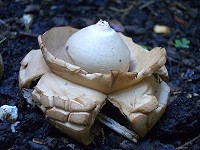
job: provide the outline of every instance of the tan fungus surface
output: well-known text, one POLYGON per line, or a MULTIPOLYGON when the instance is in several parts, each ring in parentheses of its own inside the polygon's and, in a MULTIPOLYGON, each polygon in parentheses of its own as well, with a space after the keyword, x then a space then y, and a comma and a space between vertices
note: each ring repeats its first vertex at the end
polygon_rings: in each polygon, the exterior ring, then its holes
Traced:
POLYGON ((64 78, 75 83, 97 90, 102 92, 108 94, 113 92, 127 87, 134 84, 139 81, 143 79, 145 76, 149 76, 153 73, 157 71, 165 64, 166 60, 166 53, 165 49, 161 48, 155 48, 148 52, 144 51, 142 47, 134 43, 130 38, 126 37, 119 33, 122 38, 127 45, 131 52, 132 61, 129 72, 125 72, 113 71, 109 74, 105 74, 97 73, 89 74, 84 70, 77 66, 71 64, 65 61, 63 57, 64 55, 64 51, 67 49, 64 47, 67 40, 71 35, 77 31, 76 29, 69 27, 61 27, 59 28, 54 28, 44 34, 38 38, 39 43, 45 60, 51 71, 64 78), (62 37, 67 37, 68 38, 61 38, 62 37), (55 44, 57 46, 51 46, 55 44))
POLYGON ((20 70, 19 79, 20 87, 25 88, 30 88, 30 83, 37 78, 41 77, 32 94, 33 99, 46 116, 49 122, 61 131, 82 143, 87 145, 93 140, 94 136, 92 133, 91 128, 97 115, 105 103, 107 99, 122 112, 130 123, 133 129, 137 132, 140 137, 144 137, 147 133, 155 124, 162 115, 166 107, 170 91, 169 87, 162 79, 168 80, 168 74, 164 64, 166 60, 166 53, 164 48, 155 48, 149 52, 146 51, 138 45, 133 43, 131 39, 119 33, 120 35, 131 51, 132 60, 129 72, 125 72, 113 71, 109 74, 103 74, 97 73, 89 74, 79 67, 64 61, 63 54, 65 50, 64 46, 67 40, 77 29, 69 27, 60 27, 58 28, 54 28, 38 38, 41 50, 33 50, 28 53, 22 61, 20 70), (157 73, 161 76, 154 76, 153 73, 157 73))

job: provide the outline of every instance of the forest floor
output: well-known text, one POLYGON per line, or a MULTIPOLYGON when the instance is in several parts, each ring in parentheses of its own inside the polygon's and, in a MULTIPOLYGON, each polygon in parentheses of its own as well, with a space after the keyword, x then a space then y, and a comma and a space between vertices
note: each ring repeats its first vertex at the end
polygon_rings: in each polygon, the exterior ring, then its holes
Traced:
POLYGON ((13 133, 10 128, 10 123, 0 120, 0 149, 73 149, 171 149, 200 149, 200 76, 200 2, 196 0, 184 1, 164 0, 137 0, 133 1, 123 0, 78 0, 58 1, 54 0, 34 1, 11 0, 9 1, 0 1, 0 52, 3 58, 5 68, 3 77, 0 83, 0 107, 5 104, 15 106, 19 109, 18 118, 19 123, 16 128, 17 132, 13 133), (133 39, 133 41, 145 47, 149 50, 156 46, 165 47, 167 52, 167 61, 166 66, 168 70, 170 79, 169 84, 171 88, 171 93, 168 106, 165 113, 156 125, 146 137, 142 139, 136 144, 124 138, 113 131, 102 125, 102 134, 96 137, 93 143, 88 146, 83 146, 72 139, 68 137, 49 125, 43 114, 37 107, 33 107, 26 102, 21 93, 18 83, 18 78, 20 63, 24 56, 32 49, 40 49, 36 37, 53 27, 60 26, 71 26, 80 29, 89 25, 96 23, 99 19, 103 19, 109 22, 116 31, 120 31, 133 39), (169 29, 167 33, 157 33, 153 30, 156 25, 164 25, 169 29), (22 19, 27 13, 30 20, 22 19))

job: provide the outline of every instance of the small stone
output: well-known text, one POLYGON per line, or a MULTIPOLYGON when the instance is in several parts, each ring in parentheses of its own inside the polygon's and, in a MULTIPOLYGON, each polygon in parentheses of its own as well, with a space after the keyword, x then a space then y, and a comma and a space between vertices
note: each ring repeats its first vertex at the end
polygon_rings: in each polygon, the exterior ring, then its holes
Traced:
POLYGON ((192 94, 188 93, 187 98, 190 99, 192 98, 192 94))
POLYGON ((17 120, 18 116, 18 108, 16 106, 12 106, 4 105, 0 107, 0 120, 4 120, 4 119, 9 122, 12 123, 13 123, 17 120))
POLYGON ((24 14, 22 18, 21 19, 22 23, 25 25, 27 32, 29 29, 29 28, 33 21, 33 15, 31 14, 24 14))
POLYGON ((22 18, 22 22, 26 25, 30 25, 32 23, 33 19, 33 15, 29 14, 24 14, 22 18))

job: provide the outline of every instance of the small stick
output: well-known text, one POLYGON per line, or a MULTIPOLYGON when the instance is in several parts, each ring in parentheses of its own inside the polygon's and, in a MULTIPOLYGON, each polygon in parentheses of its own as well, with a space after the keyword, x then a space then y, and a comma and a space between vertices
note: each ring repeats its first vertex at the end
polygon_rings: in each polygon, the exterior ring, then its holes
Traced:
POLYGON ((129 7, 122 9, 118 9, 114 7, 110 6, 109 9, 116 12, 121 13, 130 11, 134 6, 135 5, 130 5, 129 7))
POLYGON ((200 135, 196 137, 182 145, 176 148, 178 150, 187 149, 186 145, 187 147, 188 145, 193 143, 195 141, 200 138, 200 135))
POLYGON ((0 44, 4 42, 7 38, 6 37, 0 41, 0 44))
POLYGON ((134 131, 132 131, 121 125, 112 119, 106 116, 101 113, 99 113, 97 117, 98 120, 103 124, 111 129, 115 131, 119 134, 136 143, 138 141, 139 137, 134 131))
POLYGON ((147 7, 155 2, 155 0, 150 0, 152 1, 149 1, 144 4, 140 6, 139 5, 139 9, 145 9, 143 8, 147 7))
POLYGON ((120 9, 110 6, 109 9, 118 13, 126 13, 130 11, 135 5, 136 3, 135 2, 131 2, 129 6, 126 8, 120 9))
POLYGON ((19 35, 31 37, 37 38, 38 36, 38 35, 26 32, 19 32, 19 35))
POLYGON ((4 20, 0 19, 0 23, 6 26, 6 27, 10 27, 9 26, 4 20))

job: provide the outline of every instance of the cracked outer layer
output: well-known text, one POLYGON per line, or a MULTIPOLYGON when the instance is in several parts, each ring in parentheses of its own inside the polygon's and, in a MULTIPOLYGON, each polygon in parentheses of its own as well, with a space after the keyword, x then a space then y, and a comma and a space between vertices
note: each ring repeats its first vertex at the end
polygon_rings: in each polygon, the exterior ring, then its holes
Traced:
POLYGON ((87 145, 93 140, 93 136, 95 136, 90 133, 90 129, 93 124, 97 114, 100 110, 106 99, 106 95, 97 91, 92 90, 73 83, 62 78, 52 73, 47 73, 42 76, 36 87, 32 94, 33 99, 40 108, 46 115, 50 122, 53 124, 63 132, 78 140, 78 141, 87 145))
POLYGON ((91 131, 92 126, 96 117, 103 106, 106 102, 108 100, 115 106, 119 108, 120 112, 124 115, 130 123, 133 130, 135 130, 140 137, 144 137, 155 124, 162 115, 166 107, 170 90, 168 85, 164 82, 168 79, 167 69, 163 66, 166 60, 165 55, 165 50, 161 48, 156 48, 149 52, 147 52, 138 45, 133 43, 131 39, 119 33, 122 38, 129 48, 131 52, 132 61, 128 72, 111 71, 111 74, 103 74, 97 73, 89 74, 78 66, 71 65, 71 64, 64 61, 61 53, 65 51, 63 46, 70 35, 77 31, 76 29, 69 27, 63 27, 59 28, 54 28, 44 34, 45 36, 39 38, 40 46, 42 50, 33 50, 28 53, 22 61, 20 69, 19 78, 20 88, 30 88, 30 83, 36 79, 41 77, 32 94, 33 99, 37 105, 44 113, 50 123, 61 131, 80 142, 86 145, 90 144, 94 137, 91 131))

